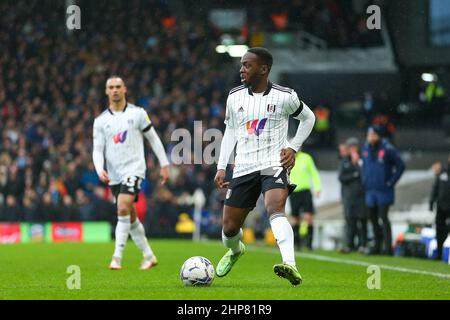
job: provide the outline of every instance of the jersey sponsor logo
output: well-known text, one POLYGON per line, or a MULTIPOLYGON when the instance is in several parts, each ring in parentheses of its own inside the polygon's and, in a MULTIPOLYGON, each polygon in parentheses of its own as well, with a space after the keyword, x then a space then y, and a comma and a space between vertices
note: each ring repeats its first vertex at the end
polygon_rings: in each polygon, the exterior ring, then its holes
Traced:
POLYGON ((113 140, 115 144, 122 143, 124 143, 127 137, 127 130, 125 131, 117 133, 119 134, 113 135, 113 140))
POLYGON ((262 118, 264 119, 258 119, 250 121, 247 121, 246 126, 247 132, 249 135, 254 134, 256 134, 256 136, 259 136, 262 132, 264 129, 265 125, 267 121, 267 118, 262 118))

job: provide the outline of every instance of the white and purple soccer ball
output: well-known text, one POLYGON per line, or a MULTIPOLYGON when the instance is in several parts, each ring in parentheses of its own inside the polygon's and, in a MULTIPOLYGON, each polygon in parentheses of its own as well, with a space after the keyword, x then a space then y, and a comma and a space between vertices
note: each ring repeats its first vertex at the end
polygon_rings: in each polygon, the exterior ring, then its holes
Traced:
POLYGON ((180 272, 180 276, 181 280, 185 286, 209 286, 213 281, 215 273, 214 267, 208 259, 204 257, 199 256, 195 256, 186 260, 182 266, 180 272))

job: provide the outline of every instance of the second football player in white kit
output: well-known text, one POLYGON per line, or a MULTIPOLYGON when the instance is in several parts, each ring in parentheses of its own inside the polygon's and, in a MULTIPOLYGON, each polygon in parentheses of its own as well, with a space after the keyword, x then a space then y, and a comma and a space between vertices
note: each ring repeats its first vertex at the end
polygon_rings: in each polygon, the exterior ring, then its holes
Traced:
POLYGON ((145 177, 146 165, 144 150, 144 137, 148 140, 160 164, 160 175, 163 185, 169 178, 169 163, 162 143, 152 124, 150 119, 145 110, 126 101, 126 87, 124 81, 119 76, 111 76, 106 83, 106 92, 109 102, 109 107, 95 119, 93 131, 93 159, 96 171, 101 181, 109 184, 116 199, 117 207, 118 221, 115 232, 115 249, 109 269, 116 270, 121 269, 121 261, 129 234, 143 255, 143 260, 139 269, 144 270, 150 269, 159 263, 148 243, 143 226, 137 217, 134 204, 137 200, 141 184, 145 177))

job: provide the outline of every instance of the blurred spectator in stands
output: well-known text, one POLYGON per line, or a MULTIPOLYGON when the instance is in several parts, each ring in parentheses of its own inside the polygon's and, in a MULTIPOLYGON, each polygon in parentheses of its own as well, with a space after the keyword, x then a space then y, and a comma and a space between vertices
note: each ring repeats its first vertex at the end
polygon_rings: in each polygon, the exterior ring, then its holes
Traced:
POLYGON ((436 175, 435 181, 433 185, 430 200, 430 211, 434 211, 434 205, 436 202, 437 211, 435 220, 436 228, 437 250, 437 259, 442 259, 443 249, 443 245, 450 231, 450 154, 445 168, 435 164, 433 170, 436 175))
POLYGON ((172 193, 165 187, 160 187, 156 192, 152 198, 150 199, 149 212, 147 215, 147 225, 153 230, 152 234, 170 233, 174 234, 173 225, 174 227, 176 223, 180 212, 178 205, 177 207, 176 199, 172 193))
POLYGON ((49 181, 47 172, 43 171, 41 171, 39 175, 38 182, 36 186, 35 185, 35 189, 39 196, 42 196, 48 189, 49 181))
POLYGON ((12 100, 8 100, 3 106, 0 111, 1 115, 2 121, 6 122, 7 119, 17 119, 17 118, 19 114, 19 109, 16 104, 14 104, 12 100))
POLYGON ((48 190, 50 193, 52 198, 52 202, 55 204, 62 202, 62 198, 67 194, 67 189, 61 179, 54 177, 50 177, 49 185, 48 190))
POLYGON ((4 165, 0 165, 0 209, 4 204, 7 193, 7 190, 8 174, 7 175, 8 170, 6 166, 4 165))
POLYGON ((24 220, 30 222, 38 221, 39 219, 37 211, 38 210, 39 200, 37 197, 37 194, 35 190, 30 187, 26 189, 25 189, 23 201, 23 210, 24 220))
POLYGON ((212 235, 218 236, 221 235, 222 225, 222 214, 223 204, 226 194, 226 189, 220 189, 214 188, 210 195, 210 199, 208 200, 209 205, 206 210, 209 212, 208 223, 208 232, 212 235))
POLYGON ((322 105, 318 105, 314 110, 314 113, 316 117, 316 121, 314 126, 314 130, 318 137, 318 146, 323 147, 328 147, 332 145, 332 138, 331 117, 331 113, 330 109, 322 105))
POLYGON ((75 191, 80 188, 82 187, 82 183, 80 180, 80 174, 77 169, 77 166, 75 162, 71 162, 67 164, 67 169, 63 174, 63 178, 68 194, 72 196, 72 197, 75 196, 75 191))
POLYGON ((82 176, 81 183, 83 187, 84 190, 90 193, 94 191, 94 188, 100 184, 100 181, 96 172, 95 169, 93 162, 89 162, 87 165, 86 169, 82 172, 82 176))
POLYGON ((10 194, 17 198, 21 198, 23 194, 24 187, 21 175, 17 166, 17 165, 14 164, 9 167, 8 177, 7 188, 7 194, 10 194))
POLYGON ((359 142, 357 138, 348 138, 346 143, 339 146, 341 161, 339 168, 338 178, 341 183, 341 193, 344 210, 344 214, 346 222, 346 245, 341 252, 348 253, 357 249, 361 252, 365 252, 367 241, 367 210, 365 206, 365 195, 364 188, 362 184, 362 162, 360 158, 359 142), (355 246, 355 238, 358 237, 358 242, 355 246))
POLYGON ((42 197, 38 206, 36 210, 37 213, 35 217, 37 222, 54 221, 58 221, 60 210, 57 205, 53 203, 51 194, 49 192, 45 192, 42 196, 42 197))
POLYGON ((375 245, 366 253, 373 254, 381 254, 392 255, 392 236, 391 225, 388 217, 389 207, 394 203, 395 197, 394 188, 404 171, 405 165, 398 152, 386 139, 382 138, 382 128, 378 126, 372 126, 368 128, 367 137, 367 141, 364 146, 362 152, 363 165, 362 170, 363 176, 363 182, 366 193, 365 198, 365 203, 369 210, 375 238, 375 245))
POLYGON ((93 209, 92 209, 95 214, 95 220, 106 221, 110 221, 114 220, 113 218, 116 213, 116 207, 110 200, 107 193, 105 188, 100 186, 96 186, 93 191, 92 201, 93 209))
POLYGON ((19 222, 23 220, 22 210, 21 209, 17 202, 17 200, 15 196, 10 194, 5 197, 7 198, 6 199, 5 204, 2 211, 2 219, 7 222, 19 222))
POLYGON ((63 216, 62 221, 80 221, 80 214, 78 206, 74 203, 73 198, 68 194, 63 197, 62 201, 62 205, 61 207, 63 212, 62 213, 63 216))
POLYGON ((76 192, 76 204, 78 208, 80 215, 80 220, 83 221, 94 221, 95 219, 94 210, 93 205, 83 189, 77 189, 76 192))

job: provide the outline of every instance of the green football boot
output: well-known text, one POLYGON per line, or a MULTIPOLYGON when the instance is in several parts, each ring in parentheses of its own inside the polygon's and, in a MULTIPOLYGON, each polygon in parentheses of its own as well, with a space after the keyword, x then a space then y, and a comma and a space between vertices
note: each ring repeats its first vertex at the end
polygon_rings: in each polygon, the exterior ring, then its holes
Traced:
POLYGON ((241 251, 235 254, 232 253, 231 249, 228 250, 226 254, 222 257, 218 264, 216 268, 216 275, 219 277, 223 277, 228 274, 231 270, 236 261, 245 253, 245 246, 242 242, 241 247, 241 251))
POLYGON ((284 278, 290 281, 290 283, 294 286, 300 285, 302 282, 302 278, 300 274, 297 269, 293 266, 286 264, 275 264, 273 268, 275 274, 282 278, 284 278))

